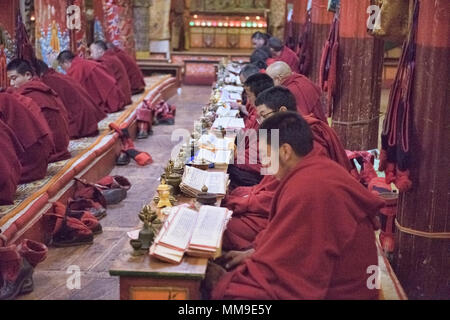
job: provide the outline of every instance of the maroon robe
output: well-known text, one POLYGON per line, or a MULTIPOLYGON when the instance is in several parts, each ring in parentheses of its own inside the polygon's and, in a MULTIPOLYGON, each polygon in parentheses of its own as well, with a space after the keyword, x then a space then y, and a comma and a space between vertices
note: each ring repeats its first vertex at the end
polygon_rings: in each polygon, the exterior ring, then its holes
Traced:
POLYGON ((327 122, 327 118, 324 111, 322 107, 322 103, 321 98, 322 94, 321 89, 305 76, 295 73, 294 73, 286 79, 281 85, 285 87, 290 90, 296 99, 298 112, 303 116, 312 114, 318 119, 327 122))
POLYGON ((281 61, 287 63, 290 67, 293 72, 299 72, 299 58, 296 53, 286 46, 284 46, 279 57, 274 57, 273 60, 276 61, 281 61))
POLYGON ((13 204, 15 197, 17 186, 19 182, 21 173, 21 165, 19 159, 24 151, 15 135, 9 127, 4 122, 0 120, 0 197, 0 205, 9 205, 13 204))
POLYGON ((121 89, 122 93, 125 98, 126 104, 132 104, 131 94, 132 95, 131 85, 128 76, 127 70, 124 65, 121 61, 114 53, 110 51, 106 51, 102 58, 97 61, 115 78, 121 89))
POLYGON ((98 108, 95 103, 84 88, 79 84, 67 76, 57 72, 50 68, 40 79, 57 93, 63 102, 68 113, 69 127, 69 134, 72 139, 76 139, 84 137, 95 136, 98 132, 98 122, 105 118, 106 116, 102 109, 98 108))
POLYGON ((255 252, 234 270, 225 274, 216 286, 211 297, 215 299, 253 299, 257 300, 278 299, 378 299, 379 290, 368 288, 368 268, 378 265, 377 249, 375 244, 374 219, 378 211, 384 204, 355 180, 340 166, 333 161, 324 157, 309 155, 300 161, 282 181, 273 199, 268 226, 257 238, 254 245, 255 252))
POLYGON ((248 114, 249 115, 244 118, 245 128, 248 129, 252 129, 257 130, 259 129, 259 125, 258 120, 259 116, 255 107, 249 102, 247 102, 246 106, 248 114))
POLYGON ((133 58, 124 51, 117 47, 112 48, 106 51, 111 51, 118 57, 125 67, 127 71, 131 87, 132 93, 135 94, 140 93, 144 91, 146 86, 142 72, 133 58))
POLYGON ((13 130, 19 142, 24 150, 24 153, 19 157, 22 167, 20 183, 26 183, 44 178, 46 174, 50 156, 54 150, 54 146, 52 138, 52 134, 45 118, 40 109, 32 99, 23 96, 3 93, 0 93, 0 118, 7 126, 13 130))
POLYGON ((224 235, 222 248, 225 250, 244 250, 250 247, 256 237, 267 225, 272 199, 280 182, 273 176, 265 176, 261 182, 257 185, 252 187, 239 187, 233 190, 224 200, 222 205, 233 211, 233 216, 228 225, 224 235))
POLYGON ((353 168, 345 150, 339 138, 334 130, 326 123, 317 119, 312 116, 302 116, 310 126, 313 134, 314 141, 324 148, 324 155, 339 164, 350 173, 353 173, 353 168))
POLYGON ((55 162, 68 159, 72 156, 68 150, 70 139, 69 134, 68 117, 67 112, 62 101, 58 96, 57 93, 50 88, 39 79, 32 79, 17 89, 17 93, 32 99, 41 109, 47 121, 48 125, 52 132, 52 138, 54 143, 55 149, 50 158, 50 162, 55 162))
POLYGON ((83 59, 79 57, 75 57, 72 61, 71 66, 67 72, 67 75, 71 77, 83 86, 99 108, 107 113, 112 113, 120 111, 125 107, 126 103, 119 86, 114 78, 97 62, 90 60, 83 59))

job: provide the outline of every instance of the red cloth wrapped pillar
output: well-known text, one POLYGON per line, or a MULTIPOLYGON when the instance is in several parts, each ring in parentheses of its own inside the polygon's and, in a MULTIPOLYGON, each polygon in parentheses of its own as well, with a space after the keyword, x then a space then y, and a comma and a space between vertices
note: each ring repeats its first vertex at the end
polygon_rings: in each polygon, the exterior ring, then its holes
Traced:
POLYGON ((449 245, 450 233, 449 213, 450 193, 450 176, 447 171, 450 166, 450 127, 449 99, 450 67, 447 60, 450 55, 450 2, 446 0, 421 0, 420 3, 416 46, 415 71, 413 83, 410 146, 410 178, 413 183, 412 190, 400 194, 397 217, 397 246, 394 258, 394 268, 401 283, 410 299, 448 299, 450 291, 449 245))
POLYGON ((333 127, 347 150, 367 150, 377 148, 379 136, 379 112, 381 93, 381 79, 383 67, 384 42, 374 38, 367 33, 367 9, 370 4, 370 0, 357 1, 349 0, 341 0, 339 31, 339 48, 337 68, 337 85, 334 102, 333 127))
POLYGON ((311 39, 312 43, 311 54, 312 58, 311 65, 311 69, 309 75, 310 79, 317 84, 319 80, 319 73, 322 49, 328 37, 330 28, 333 18, 334 14, 327 11, 328 0, 312 0, 311 19, 312 24, 311 27, 311 39))

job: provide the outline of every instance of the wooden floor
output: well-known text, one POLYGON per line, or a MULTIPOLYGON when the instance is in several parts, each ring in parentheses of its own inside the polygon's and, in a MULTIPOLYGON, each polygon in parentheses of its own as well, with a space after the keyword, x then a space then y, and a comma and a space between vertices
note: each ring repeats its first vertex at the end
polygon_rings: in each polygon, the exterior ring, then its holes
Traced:
POLYGON ((171 150, 176 143, 171 142, 171 133, 178 128, 184 128, 192 131, 194 119, 198 119, 201 114, 201 109, 209 100, 211 92, 211 87, 183 87, 181 95, 173 97, 169 102, 177 106, 176 126, 160 126, 154 127, 154 135, 146 140, 137 141, 136 145, 138 149, 149 152, 154 160, 154 164, 143 168, 137 166, 133 161, 129 166, 121 168, 116 167, 111 174, 126 176, 131 182, 133 186, 129 192, 127 199, 118 205, 108 207, 108 216, 101 221, 104 230, 103 234, 96 237, 93 245, 80 247, 58 249, 50 248, 48 258, 35 269, 34 279, 35 289, 31 294, 19 297, 21 299, 68 300, 119 300, 119 283, 117 278, 109 276, 108 272, 113 258, 117 256, 127 239, 126 232, 136 229, 139 223, 137 215, 142 206, 153 198, 158 183, 158 179, 170 156, 171 150), (81 289, 70 290, 66 285, 72 274, 66 273, 71 266, 79 267, 81 271, 81 289))

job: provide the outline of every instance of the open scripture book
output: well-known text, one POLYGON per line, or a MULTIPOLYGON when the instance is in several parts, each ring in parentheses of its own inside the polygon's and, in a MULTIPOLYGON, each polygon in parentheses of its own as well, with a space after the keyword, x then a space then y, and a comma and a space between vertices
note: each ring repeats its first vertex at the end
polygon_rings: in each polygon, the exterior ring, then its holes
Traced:
POLYGON ((150 255, 167 262, 172 263, 180 263, 185 253, 194 257, 214 258, 220 255, 223 234, 226 228, 227 223, 231 217, 232 212, 225 208, 206 206, 201 206, 199 213, 185 206, 180 206, 172 209, 172 213, 165 223, 155 240, 150 250, 150 255))
POLYGON ((197 197, 199 193, 201 193, 204 186, 208 187, 208 192, 216 194, 219 196, 224 196, 226 193, 229 180, 229 175, 223 172, 214 172, 204 171, 190 166, 186 166, 180 186, 181 191, 185 194, 192 197, 197 197))

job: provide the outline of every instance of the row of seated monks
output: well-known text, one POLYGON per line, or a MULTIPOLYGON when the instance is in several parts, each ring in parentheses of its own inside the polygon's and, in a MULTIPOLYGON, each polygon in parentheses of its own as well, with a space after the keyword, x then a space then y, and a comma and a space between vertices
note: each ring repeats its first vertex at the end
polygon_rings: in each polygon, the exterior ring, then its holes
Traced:
POLYGON ((42 61, 38 60, 31 62, 19 59, 12 60, 7 66, 7 72, 12 86, 0 93, 0 125, 3 131, 0 139, 5 151, 0 159, 0 205, 7 205, 13 202, 17 185, 34 181, 44 178, 47 172, 48 164, 71 158, 68 148, 70 140, 98 135, 98 123, 109 113, 118 112, 131 102, 131 95, 145 91, 144 78, 134 59, 120 49, 112 45, 108 47, 103 41, 97 41, 90 46, 91 59, 84 59, 75 55, 70 51, 62 51, 57 58, 59 65, 67 74, 62 74, 49 67, 42 61))
POLYGON ((379 299, 378 287, 368 285, 371 267, 379 265, 374 231, 380 227, 375 215, 384 203, 366 189, 351 173, 352 167, 344 149, 335 132, 329 125, 322 109, 320 89, 307 78, 292 71, 287 63, 279 61, 272 63, 263 73, 257 65, 249 64, 242 69, 241 76, 247 98, 247 105, 233 105, 244 115, 246 130, 254 129, 267 130, 266 134, 258 137, 257 146, 245 140, 246 155, 244 164, 236 160, 230 167, 231 190, 222 203, 234 213, 224 234, 223 247, 225 254, 209 264, 203 290, 207 297, 220 300, 237 299, 379 299), (259 150, 268 150, 260 154, 257 163, 250 163, 248 156, 251 150, 259 146, 259 150), (278 169, 271 175, 261 175, 261 170, 277 161, 278 169), (279 142, 271 144, 273 130, 278 130, 279 142))

